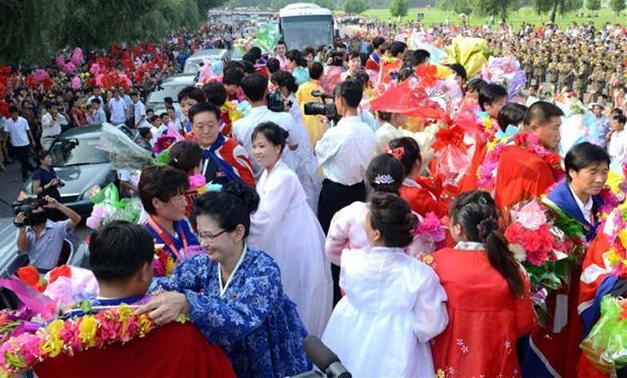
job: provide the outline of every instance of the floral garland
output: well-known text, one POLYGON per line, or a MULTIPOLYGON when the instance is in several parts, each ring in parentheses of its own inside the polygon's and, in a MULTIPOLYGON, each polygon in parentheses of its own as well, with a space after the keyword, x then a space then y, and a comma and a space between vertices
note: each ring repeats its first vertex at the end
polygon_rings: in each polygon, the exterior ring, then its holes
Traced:
MULTIPOLYGON (((31 332, 25 332, 6 338, 0 347, 0 377, 9 377, 31 368, 47 359, 55 357, 62 353, 71 356, 78 352, 96 348, 102 348, 115 343, 125 344, 134 339, 143 337, 156 328, 157 324, 150 319, 146 314, 134 315, 134 309, 127 305, 123 304, 117 307, 104 309, 93 314, 86 314, 65 320, 57 319, 31 332)), ((187 318, 181 317, 176 322, 184 323, 187 318)))
POLYGON ((627 201, 617 207, 612 213, 608 215, 600 227, 605 230, 607 222, 611 222, 610 233, 608 236, 608 240, 610 247, 609 251, 604 254, 604 258, 612 269, 615 274, 623 277, 627 276, 627 201))
POLYGON ((534 199, 525 203, 518 203, 510 210, 508 224, 505 229, 504 236, 515 259, 519 261, 528 274, 532 290, 532 299, 536 313, 540 321, 544 323, 547 318, 546 299, 550 291, 559 289, 563 285, 563 280, 570 270, 570 265, 572 245, 548 215, 548 208, 538 200, 534 199))
POLYGON ((170 276, 176 267, 176 263, 171 254, 165 251, 165 244, 155 244, 155 257, 152 264, 154 275, 158 277, 170 276))
MULTIPOLYGON (((549 165, 557 182, 564 177, 565 172, 561 166, 561 159, 558 153, 548 150, 540 144, 536 136, 522 131, 514 136, 514 144, 537 155, 549 165)), ((477 172, 478 178, 478 185, 480 189, 490 192, 494 189, 496 177, 496 170, 500 156, 507 144, 503 143, 508 139, 504 139, 503 141, 495 143, 492 148, 486 155, 484 162, 477 172)))

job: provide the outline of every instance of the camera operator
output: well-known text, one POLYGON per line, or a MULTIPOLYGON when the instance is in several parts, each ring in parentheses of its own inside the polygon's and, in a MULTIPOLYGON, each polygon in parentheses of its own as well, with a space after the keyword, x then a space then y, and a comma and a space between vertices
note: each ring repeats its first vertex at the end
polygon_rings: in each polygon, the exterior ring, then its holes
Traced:
MULTIPOLYGON (((252 134, 256 126, 263 122, 271 121, 275 123, 285 130, 289 132, 289 136, 286 142, 290 147, 283 152, 282 158, 285 163, 294 171, 294 151, 297 149, 300 142, 296 130, 297 125, 292 117, 289 113, 284 112, 284 103, 279 93, 277 104, 280 109, 279 112, 273 111, 267 106, 268 90, 268 80, 260 74, 251 74, 243 78, 241 82, 241 87, 247 100, 250 102, 252 110, 248 116, 233 122, 232 133, 234 138, 239 144, 243 146, 250 156, 252 156, 252 134)), ((259 178, 263 170, 253 158, 253 171, 256 178, 259 178)))
MULTIPOLYGON (((336 126, 327 130, 315 147, 315 152, 324 177, 318 205, 318 218, 323 229, 327 234, 332 217, 337 211, 356 201, 365 201, 366 191, 364 180, 366 169, 373 156, 375 147, 374 134, 371 128, 360 119, 358 109, 363 96, 362 84, 354 80, 347 80, 337 86, 335 92, 335 104, 337 111, 342 117, 336 126)), ((334 282, 334 304, 339 300, 339 267, 332 265, 332 270, 334 282)))
POLYGON ((37 161, 39 162, 39 166, 32 175, 32 190, 34 194, 37 194, 37 198, 41 199, 47 196, 49 196, 60 202, 61 198, 58 187, 64 185, 57 177, 55 170, 52 166, 53 162, 51 154, 47 151, 43 150, 37 154, 37 161))
POLYGON ((16 215, 15 222, 19 229, 17 240, 17 245, 19 253, 27 253, 31 264, 35 266, 41 271, 47 271, 57 266, 64 239, 75 227, 81 220, 80 215, 60 203, 52 197, 47 196, 40 202, 36 202, 32 204, 32 210, 21 211, 16 215), (67 216, 69 219, 62 221, 55 222, 48 220, 46 209, 55 209, 67 216), (41 206, 41 202, 45 202, 46 206, 41 206))

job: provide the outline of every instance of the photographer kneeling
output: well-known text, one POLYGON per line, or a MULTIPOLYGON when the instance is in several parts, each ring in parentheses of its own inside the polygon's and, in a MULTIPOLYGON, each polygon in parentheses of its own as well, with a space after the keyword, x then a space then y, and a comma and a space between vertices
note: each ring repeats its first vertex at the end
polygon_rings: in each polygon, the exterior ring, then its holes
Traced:
POLYGON ((41 271, 47 271, 53 268, 57 265, 63 244, 64 239, 74 228, 81 221, 81 217, 76 212, 61 204, 55 199, 47 195, 43 200, 39 200, 28 203, 23 203, 15 210, 18 211, 15 219, 15 223, 19 230, 17 238, 17 245, 19 253, 27 253, 31 264, 37 267, 41 271), (48 219, 46 209, 56 209, 70 219, 54 222, 48 219))

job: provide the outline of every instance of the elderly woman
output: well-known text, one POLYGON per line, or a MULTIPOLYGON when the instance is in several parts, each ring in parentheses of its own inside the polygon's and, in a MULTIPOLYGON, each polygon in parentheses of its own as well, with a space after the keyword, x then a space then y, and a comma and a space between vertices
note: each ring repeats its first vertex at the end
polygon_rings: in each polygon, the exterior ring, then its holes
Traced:
POLYGON ((278 265, 266 253, 248 248, 245 243, 250 227, 250 215, 258 206, 259 198, 252 189, 228 184, 219 192, 209 192, 199 197, 196 202, 196 217, 198 236, 207 253, 190 258, 178 265, 171 277, 158 279, 152 284, 156 288, 169 291, 157 296, 137 312, 146 313, 159 324, 165 324, 173 321, 182 314, 187 314, 209 341, 222 346, 229 357, 237 375, 243 377, 283 377, 297 374, 310 369, 302 347, 306 332, 299 318, 295 304, 284 294, 278 265))

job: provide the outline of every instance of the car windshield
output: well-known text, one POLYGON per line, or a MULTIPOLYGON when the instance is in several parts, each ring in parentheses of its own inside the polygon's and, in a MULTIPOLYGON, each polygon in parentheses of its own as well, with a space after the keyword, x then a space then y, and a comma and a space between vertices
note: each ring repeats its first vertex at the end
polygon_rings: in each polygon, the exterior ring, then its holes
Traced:
POLYGON ((180 86, 163 86, 163 89, 152 92, 149 96, 146 103, 149 104, 156 104, 163 103, 165 97, 171 97, 177 103, 178 93, 186 86, 184 85, 180 86))
POLYGON ((85 165, 107 163, 110 161, 107 153, 97 148, 100 139, 93 138, 87 139, 69 138, 57 139, 50 149, 50 151, 55 167, 62 167, 80 165, 85 165))
POLYGON ((299 49, 308 46, 316 46, 333 44, 333 21, 327 16, 297 16, 295 17, 289 17, 282 20, 283 35, 285 36, 285 41, 290 49, 299 49))

